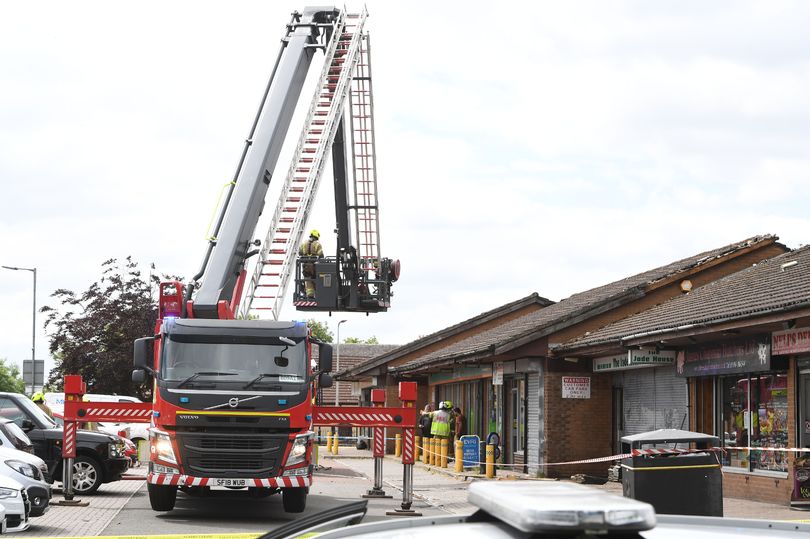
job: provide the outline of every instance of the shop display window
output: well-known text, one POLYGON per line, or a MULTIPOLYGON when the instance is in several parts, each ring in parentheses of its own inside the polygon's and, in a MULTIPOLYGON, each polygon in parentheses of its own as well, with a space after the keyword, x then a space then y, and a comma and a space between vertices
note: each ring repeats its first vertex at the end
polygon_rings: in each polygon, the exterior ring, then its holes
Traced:
POLYGON ((773 372, 761 374, 744 374, 720 378, 721 394, 721 424, 723 428, 723 444, 726 450, 722 457, 724 466, 751 471, 759 470, 787 472, 787 461, 782 452, 760 451, 752 448, 763 447, 787 447, 788 435, 788 427, 787 372, 773 372), (753 449, 734 449, 736 447, 753 449))

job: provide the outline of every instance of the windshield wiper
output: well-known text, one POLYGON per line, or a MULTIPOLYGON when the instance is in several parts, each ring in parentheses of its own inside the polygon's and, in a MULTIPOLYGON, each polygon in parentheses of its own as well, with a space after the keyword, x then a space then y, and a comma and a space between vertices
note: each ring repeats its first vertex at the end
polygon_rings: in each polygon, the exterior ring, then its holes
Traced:
POLYGON ((200 376, 223 376, 236 375, 237 373, 228 372, 208 371, 200 371, 188 377, 182 381, 177 385, 177 388, 183 387, 186 384, 192 381, 200 376))
POLYGON ((256 383, 267 377, 280 377, 282 374, 274 373, 262 373, 252 380, 247 383, 242 389, 248 389, 256 383))

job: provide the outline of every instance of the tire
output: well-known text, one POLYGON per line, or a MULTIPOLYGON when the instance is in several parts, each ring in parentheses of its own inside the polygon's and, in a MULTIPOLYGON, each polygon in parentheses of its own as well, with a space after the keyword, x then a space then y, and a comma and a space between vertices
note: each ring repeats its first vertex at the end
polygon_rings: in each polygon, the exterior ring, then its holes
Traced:
POLYGON ((304 511, 306 507, 306 502, 308 491, 307 487, 301 487, 297 488, 286 488, 282 490, 282 501, 285 512, 290 513, 300 513, 304 511))
POLYGON ((177 487, 164 485, 155 485, 148 482, 147 486, 150 503, 153 510, 163 512, 173 510, 175 505, 177 493, 177 487))
POLYGON ((85 455, 79 455, 74 459, 73 470, 73 487, 76 494, 91 494, 98 490, 103 481, 103 467, 94 459, 85 455))

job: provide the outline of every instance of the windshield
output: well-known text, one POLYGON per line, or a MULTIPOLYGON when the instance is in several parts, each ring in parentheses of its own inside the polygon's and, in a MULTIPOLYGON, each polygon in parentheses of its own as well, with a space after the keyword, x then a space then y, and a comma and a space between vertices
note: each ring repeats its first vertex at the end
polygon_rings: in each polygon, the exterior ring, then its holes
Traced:
POLYGON ((239 383, 243 385, 262 375, 266 375, 253 384, 301 383, 307 381, 306 344, 303 340, 293 345, 282 343, 277 337, 269 338, 225 336, 173 335, 166 341, 160 368, 161 379, 168 381, 182 381, 192 377, 196 380, 239 383))
POLYGON ((48 428, 52 428, 56 427, 55 421, 38 407, 38 406, 28 399, 19 399, 19 404, 25 409, 28 414, 33 416, 48 428))
POLYGON ((21 428, 15 422, 7 422, 0 425, 6 435, 17 449, 23 449, 31 446, 32 442, 21 428))

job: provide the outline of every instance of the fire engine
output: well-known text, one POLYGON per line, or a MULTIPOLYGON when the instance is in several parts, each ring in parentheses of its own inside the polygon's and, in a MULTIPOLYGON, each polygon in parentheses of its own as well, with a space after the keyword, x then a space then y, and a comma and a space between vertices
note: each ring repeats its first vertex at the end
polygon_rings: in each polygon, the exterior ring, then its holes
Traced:
MULTIPOLYGON (((204 493, 213 486, 248 490, 257 497, 281 492, 286 512, 303 512, 312 475, 313 418, 316 388, 331 386, 332 346, 312 338, 305 322, 278 320, 288 283, 294 283, 293 304, 301 311, 383 312, 389 308, 393 282, 399 277, 399 262, 380 256, 369 36, 365 29, 366 13, 351 14, 336 8, 311 7, 292 15, 263 98, 211 236, 200 270, 187 285, 177 281, 160 283, 159 316, 153 335, 135 341, 133 381, 140 383, 154 377, 148 492, 152 508, 160 512, 174 509, 178 488, 191 495, 204 493), (324 66, 264 241, 253 238, 271 180, 312 60, 319 50, 324 52, 324 66), (330 152, 335 186, 337 254, 323 258, 299 259, 297 252, 317 188, 330 152), (248 277, 248 261, 254 256, 255 268, 248 277), (304 291, 313 283, 314 296, 304 291), (318 364, 311 359, 318 348, 318 364), (257 319, 269 313, 271 319, 257 319)), ((410 410, 396 421, 416 422, 410 410)))

